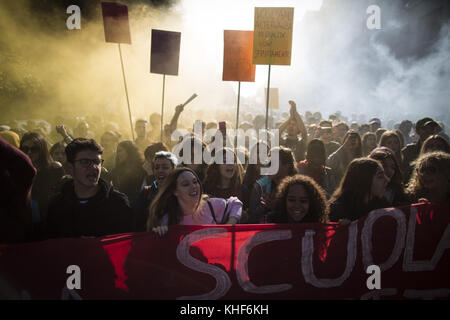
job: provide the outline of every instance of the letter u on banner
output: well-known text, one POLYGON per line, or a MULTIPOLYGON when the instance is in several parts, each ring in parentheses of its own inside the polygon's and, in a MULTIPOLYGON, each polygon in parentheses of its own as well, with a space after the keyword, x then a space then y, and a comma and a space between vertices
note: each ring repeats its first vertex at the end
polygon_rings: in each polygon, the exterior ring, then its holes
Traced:
POLYGON ((315 232, 311 230, 307 230, 302 240, 302 251, 301 264, 306 283, 309 283, 318 288, 327 288, 340 286, 350 275, 355 264, 357 252, 357 236, 358 230, 357 225, 358 221, 354 221, 349 225, 348 232, 347 259, 344 273, 339 278, 333 279, 318 279, 314 273, 313 263, 314 243, 313 239, 315 232))

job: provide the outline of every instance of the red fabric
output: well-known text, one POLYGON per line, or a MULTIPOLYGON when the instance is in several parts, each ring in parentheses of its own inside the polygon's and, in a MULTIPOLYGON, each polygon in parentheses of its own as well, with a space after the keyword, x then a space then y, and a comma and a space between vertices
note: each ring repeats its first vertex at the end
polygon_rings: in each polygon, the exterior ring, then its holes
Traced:
POLYGON ((25 292, 33 299, 60 299, 68 277, 66 270, 69 265, 78 265, 81 270, 81 289, 75 290, 77 295, 83 299, 177 299, 181 298, 200 299, 352 299, 371 298, 381 293, 383 299, 419 298, 428 294, 440 299, 448 299, 450 291, 450 233, 450 205, 422 204, 403 208, 378 210, 348 226, 340 227, 336 224, 256 225, 219 226, 171 226, 166 236, 160 237, 152 233, 136 233, 88 239, 63 239, 18 245, 4 245, 0 247, 0 277, 18 292, 25 292), (369 290, 365 284, 370 275, 363 264, 371 261, 386 270, 381 270, 381 290, 369 290), (311 232, 315 233, 313 237, 312 272, 308 267, 308 256, 307 243, 311 232), (349 243, 354 245, 354 264, 347 249, 349 243), (348 261, 351 267, 346 276, 342 276, 348 261), (194 239, 199 232, 209 239, 194 239), (352 232, 356 232, 355 241, 349 241, 352 232), (248 275, 243 272, 247 265, 248 275), (390 256, 394 257, 385 265, 390 256), (335 278, 342 281, 337 284, 335 278))

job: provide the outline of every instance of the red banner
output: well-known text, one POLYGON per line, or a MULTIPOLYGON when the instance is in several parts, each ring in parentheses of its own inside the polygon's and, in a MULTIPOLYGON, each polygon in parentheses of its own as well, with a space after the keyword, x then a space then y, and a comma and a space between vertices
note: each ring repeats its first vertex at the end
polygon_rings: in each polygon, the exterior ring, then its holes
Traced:
POLYGON ((450 289, 450 205, 421 204, 408 207, 374 210, 368 216, 343 227, 333 224, 202 226, 171 226, 166 236, 160 237, 152 233, 136 233, 86 239, 60 239, 20 245, 4 245, 0 247, 0 293, 5 297, 23 299, 251 299, 449 299, 450 289), (378 281, 379 289, 373 288, 378 281))

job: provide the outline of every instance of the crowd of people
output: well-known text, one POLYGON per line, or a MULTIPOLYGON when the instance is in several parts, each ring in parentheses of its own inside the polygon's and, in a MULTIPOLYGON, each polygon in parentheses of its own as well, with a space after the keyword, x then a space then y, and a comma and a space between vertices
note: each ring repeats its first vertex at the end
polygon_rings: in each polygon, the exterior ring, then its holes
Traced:
MULTIPOLYGON (((134 141, 123 139, 125 135, 118 126, 103 126, 83 120, 72 127, 59 118, 52 123, 31 121, 25 125, 14 122, 0 126, 0 184, 2 201, 0 207, 0 243, 15 243, 37 241, 53 238, 82 237, 93 237, 130 232, 155 232, 163 236, 173 224, 325 223, 334 222, 344 225, 365 216, 374 209, 424 202, 450 202, 450 144, 443 124, 429 118, 423 118, 414 123, 407 119, 387 130, 379 118, 372 118, 368 123, 348 122, 339 114, 332 114, 325 120, 320 113, 306 112, 301 116, 294 101, 289 101, 290 111, 283 120, 271 122, 271 129, 279 129, 279 143, 273 146, 270 141, 258 141, 253 145, 237 146, 236 140, 226 138, 226 128, 213 121, 206 123, 200 120, 202 131, 200 136, 193 130, 175 142, 171 136, 179 127, 178 123, 184 107, 179 105, 169 123, 161 131, 160 116, 153 113, 148 119, 138 119, 134 122, 136 137, 134 141), (213 152, 225 161, 207 164, 196 151, 210 149, 214 139, 206 139, 202 134, 209 129, 217 130, 225 135, 223 147, 213 152), (253 156, 262 152, 269 156, 276 155, 279 164, 277 172, 266 176, 260 172, 271 164, 253 156), (182 152, 178 154, 173 151, 179 143, 190 144, 191 159, 200 157, 200 163, 185 162, 182 152)), ((239 126, 242 130, 262 129, 261 115, 247 117, 239 126)))

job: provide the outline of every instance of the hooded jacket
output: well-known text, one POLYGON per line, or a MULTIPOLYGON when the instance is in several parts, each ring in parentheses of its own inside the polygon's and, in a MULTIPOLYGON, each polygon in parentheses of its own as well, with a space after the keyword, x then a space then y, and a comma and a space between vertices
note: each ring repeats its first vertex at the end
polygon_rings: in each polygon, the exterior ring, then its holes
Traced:
POLYGON ((47 235, 50 238, 91 237, 98 237, 106 235, 130 232, 134 232, 134 214, 129 204, 127 196, 115 190, 109 183, 102 179, 99 179, 99 190, 96 195, 88 199, 78 199, 75 193, 73 179, 64 184, 60 193, 51 200, 48 212, 47 235))

